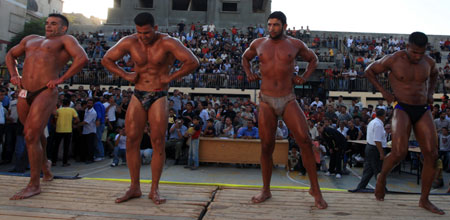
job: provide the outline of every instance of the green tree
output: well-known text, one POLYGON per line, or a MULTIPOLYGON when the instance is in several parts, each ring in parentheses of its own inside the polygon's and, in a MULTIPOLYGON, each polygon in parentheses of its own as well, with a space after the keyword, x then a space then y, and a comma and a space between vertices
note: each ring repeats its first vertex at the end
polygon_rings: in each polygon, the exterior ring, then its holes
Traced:
POLYGON ((19 33, 11 39, 10 44, 8 44, 7 48, 8 52, 11 48, 20 43, 21 40, 26 36, 34 34, 44 36, 45 34, 45 24, 46 18, 40 18, 42 19, 33 20, 26 22, 23 31, 19 33))

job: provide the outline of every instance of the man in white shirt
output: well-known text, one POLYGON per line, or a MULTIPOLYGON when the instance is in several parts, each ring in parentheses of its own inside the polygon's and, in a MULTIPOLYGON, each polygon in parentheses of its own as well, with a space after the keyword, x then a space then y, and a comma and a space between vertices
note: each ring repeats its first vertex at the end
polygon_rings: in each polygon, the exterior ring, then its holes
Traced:
POLYGON ((85 143, 82 150, 81 155, 81 161, 85 161, 87 163, 92 163, 93 161, 94 154, 95 148, 95 144, 97 139, 96 132, 97 131, 96 124, 97 114, 94 108, 93 109, 94 102, 92 99, 88 99, 83 122, 79 124, 83 126, 83 130, 82 132, 85 143))
POLYGON ((207 122, 207 121, 210 117, 209 113, 207 109, 208 103, 205 101, 201 102, 199 102, 199 107, 201 110, 200 114, 199 115, 202 120, 203 125, 202 127, 202 131, 206 128, 207 122))
POLYGON ((209 32, 214 32, 215 30, 215 25, 214 24, 210 24, 208 27, 209 32))
POLYGON ((440 114, 440 117, 436 119, 434 119, 434 123, 436 127, 438 135, 442 133, 442 128, 450 128, 450 122, 447 118, 446 120, 446 112, 442 111, 440 114))
POLYGON ((319 97, 315 97, 315 102, 314 100, 311 104, 311 106, 315 105, 318 107, 316 108, 323 107, 323 102, 319 100, 319 97))
POLYGON ((358 75, 356 70, 353 68, 347 73, 349 74, 350 84, 350 91, 352 91, 356 89, 356 79, 357 75, 358 75))
POLYGON ((119 160, 122 159, 122 163, 126 163, 126 139, 127 139, 126 135, 125 128, 120 128, 119 135, 118 133, 115 137, 115 139, 114 158, 112 164, 109 166, 113 167, 117 166, 119 164, 119 160))
POLYGON ((202 32, 204 33, 208 32, 208 25, 206 24, 202 26, 202 32))
POLYGON ((363 173, 362 178, 356 189, 351 192, 356 192, 365 189, 373 175, 376 179, 378 174, 381 170, 382 162, 385 156, 383 149, 383 147, 386 147, 386 133, 384 127, 384 122, 386 113, 384 109, 378 108, 376 112, 376 118, 371 121, 368 125, 367 130, 367 144, 365 150, 365 159, 363 173))
POLYGON ((383 99, 379 99, 378 102, 377 106, 376 107, 377 109, 380 108, 386 111, 387 111, 387 106, 383 104, 384 100, 383 99))
POLYGON ((103 104, 105 108, 105 112, 107 121, 106 123, 109 123, 111 126, 112 130, 115 130, 116 122, 116 110, 117 106, 116 104, 113 96, 109 96, 108 101, 104 103, 103 104))
POLYGON ((353 39, 351 35, 347 40, 347 47, 350 48, 353 42, 353 39))

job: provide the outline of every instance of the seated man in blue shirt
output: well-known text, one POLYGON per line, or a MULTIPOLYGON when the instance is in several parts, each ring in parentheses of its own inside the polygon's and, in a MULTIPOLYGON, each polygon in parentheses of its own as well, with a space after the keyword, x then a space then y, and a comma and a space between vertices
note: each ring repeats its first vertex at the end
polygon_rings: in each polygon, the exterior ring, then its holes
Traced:
POLYGON ((174 124, 173 124, 169 130, 169 138, 166 142, 165 145, 166 151, 172 152, 175 151, 175 155, 174 159, 176 164, 179 164, 183 151, 182 146, 183 148, 184 141, 184 137, 187 130, 187 127, 183 125, 183 118, 178 118, 174 124))
POLYGON ((247 123, 247 127, 243 127, 240 129, 239 130, 237 138, 248 139, 259 139, 259 134, 258 129, 256 126, 255 128, 252 120, 248 120, 247 123))

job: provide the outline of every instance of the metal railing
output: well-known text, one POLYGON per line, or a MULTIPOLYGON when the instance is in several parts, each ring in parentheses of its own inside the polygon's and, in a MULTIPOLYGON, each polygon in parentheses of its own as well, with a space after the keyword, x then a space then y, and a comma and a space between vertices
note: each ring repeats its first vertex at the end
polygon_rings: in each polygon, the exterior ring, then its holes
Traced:
MULTIPOLYGON (((232 74, 206 74, 195 73, 171 82, 169 86, 174 87, 206 88, 225 89, 260 89, 260 81, 252 82, 248 82, 244 73, 238 75, 232 74)), ((321 81, 308 81, 307 85, 317 85, 322 82, 325 90, 330 91, 366 92, 378 92, 369 81, 366 77, 359 77, 353 80, 342 78, 326 78, 321 81)), ((125 86, 132 86, 133 84, 109 73, 103 70, 86 70, 86 69, 70 78, 66 83, 73 84, 82 84, 87 85, 91 84, 98 85, 125 86)), ((435 93, 447 93, 445 86, 444 79, 438 78, 436 86, 435 93)), ((380 84, 389 91, 391 91, 390 85, 387 77, 377 77, 380 84)), ((9 75, 6 70, 1 75, 5 82, 9 82, 9 75)), ((309 89, 315 89, 315 86, 310 86, 309 89)))

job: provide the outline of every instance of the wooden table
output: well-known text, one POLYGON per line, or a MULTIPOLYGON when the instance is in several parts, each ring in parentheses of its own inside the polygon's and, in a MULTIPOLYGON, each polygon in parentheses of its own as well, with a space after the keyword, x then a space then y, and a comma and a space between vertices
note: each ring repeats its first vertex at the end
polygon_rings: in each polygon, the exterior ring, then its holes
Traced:
MULTIPOLYGON (((220 138, 214 138, 200 137, 199 150, 199 161, 202 162, 236 163, 251 164, 260 164, 261 148, 261 139, 242 139, 220 138)), ((284 165, 287 169, 288 165, 288 155, 289 145, 287 140, 276 140, 275 147, 273 154, 273 164, 284 165)))

